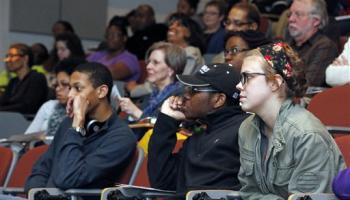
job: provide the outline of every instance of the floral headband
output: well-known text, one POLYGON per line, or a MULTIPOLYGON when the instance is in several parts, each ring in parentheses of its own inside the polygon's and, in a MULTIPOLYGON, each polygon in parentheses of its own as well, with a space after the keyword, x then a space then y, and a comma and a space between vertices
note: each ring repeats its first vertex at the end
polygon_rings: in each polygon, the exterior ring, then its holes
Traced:
POLYGON ((289 62, 288 61, 286 54, 283 48, 283 47, 287 45, 286 43, 279 41, 277 42, 276 42, 258 47, 259 53, 260 51, 264 58, 271 67, 276 70, 278 74, 279 74, 286 80, 290 79, 292 75, 292 68, 289 62))

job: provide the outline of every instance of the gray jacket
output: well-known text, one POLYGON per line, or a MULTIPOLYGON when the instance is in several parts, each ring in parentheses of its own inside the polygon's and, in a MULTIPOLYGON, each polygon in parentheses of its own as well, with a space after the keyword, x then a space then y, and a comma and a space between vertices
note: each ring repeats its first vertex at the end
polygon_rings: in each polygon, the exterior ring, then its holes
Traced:
POLYGON ((239 138, 240 156, 241 167, 239 173, 239 179, 242 185, 241 191, 243 199, 264 199, 268 200, 287 199, 289 194, 300 192, 332 192, 331 186, 332 180, 336 173, 345 168, 344 160, 340 151, 328 132, 319 120, 309 112, 300 106, 293 104, 290 100, 286 100, 281 107, 276 122, 272 135, 268 142, 265 162, 262 161, 261 150, 262 138, 260 128, 262 121, 258 116, 254 115, 246 119, 242 124, 239 131, 239 138))

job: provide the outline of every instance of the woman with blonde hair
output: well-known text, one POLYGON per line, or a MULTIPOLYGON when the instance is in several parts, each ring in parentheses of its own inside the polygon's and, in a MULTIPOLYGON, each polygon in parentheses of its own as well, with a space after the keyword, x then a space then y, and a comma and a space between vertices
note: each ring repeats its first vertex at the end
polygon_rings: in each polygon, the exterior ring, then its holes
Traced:
POLYGON ((296 97, 302 97, 306 89, 306 82, 303 71, 303 65, 299 57, 286 43, 276 42, 262 46, 247 53, 241 69, 241 82, 236 86, 240 91, 240 103, 243 110, 254 114, 245 120, 242 124, 239 131, 239 142, 241 167, 239 174, 239 179, 242 186, 241 193, 243 199, 287 199, 288 195, 299 192, 332 192, 331 186, 332 180, 336 173, 345 168, 344 160, 338 148, 327 130, 317 118, 305 109, 293 101, 296 97))

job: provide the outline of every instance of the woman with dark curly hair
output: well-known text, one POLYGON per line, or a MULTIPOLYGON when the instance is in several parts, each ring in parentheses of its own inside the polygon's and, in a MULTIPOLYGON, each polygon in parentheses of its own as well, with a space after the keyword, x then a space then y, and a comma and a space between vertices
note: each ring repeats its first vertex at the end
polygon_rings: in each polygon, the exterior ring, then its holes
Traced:
POLYGON ((304 67, 298 55, 285 42, 277 42, 259 47, 247 53, 241 69, 241 82, 236 86, 240 91, 240 103, 243 110, 254 114, 245 120, 242 124, 239 131, 239 142, 241 167, 239 174, 239 179, 242 186, 241 193, 243 199, 267 199, 272 200, 287 199, 288 195, 299 192, 332 192, 331 186, 332 180, 336 173, 345 168, 344 160, 337 146, 327 130, 317 118, 301 106, 296 104, 293 99, 304 95, 306 88, 306 82, 303 71, 304 67))

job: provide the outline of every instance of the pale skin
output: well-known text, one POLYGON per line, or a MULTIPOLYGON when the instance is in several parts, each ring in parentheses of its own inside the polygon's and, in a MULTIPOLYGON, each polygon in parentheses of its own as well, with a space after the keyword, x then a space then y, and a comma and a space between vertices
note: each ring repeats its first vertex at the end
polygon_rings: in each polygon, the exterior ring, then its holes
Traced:
MULTIPOLYGON (((266 76, 254 76, 249 79, 243 86, 241 82, 235 86, 240 90, 240 101, 242 109, 245 111, 256 113, 265 123, 265 130, 267 137, 270 137, 272 134, 279 110, 284 100, 284 97, 281 97, 281 93, 284 88, 283 86, 284 82, 282 77, 278 74, 274 74, 273 79, 266 80, 266 76)), ((241 73, 245 72, 248 73, 256 73, 254 72, 264 73, 262 66, 263 58, 255 56, 251 56, 245 58, 242 65, 241 73)))

